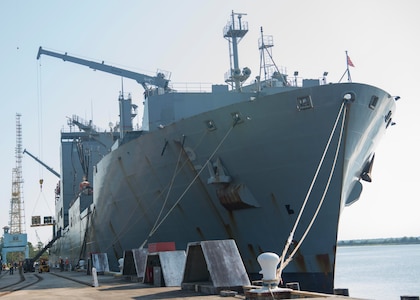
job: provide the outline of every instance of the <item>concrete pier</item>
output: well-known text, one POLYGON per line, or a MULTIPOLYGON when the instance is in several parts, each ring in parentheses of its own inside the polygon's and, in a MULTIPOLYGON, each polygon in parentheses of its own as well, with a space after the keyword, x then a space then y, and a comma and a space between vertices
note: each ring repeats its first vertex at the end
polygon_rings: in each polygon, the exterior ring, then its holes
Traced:
MULTIPOLYGON (((5 272, 0 275, 0 296, 4 299, 58 299, 62 300, 69 299, 99 299, 103 300, 112 299, 164 299, 185 300, 192 299, 214 300, 228 297, 230 299, 246 299, 245 294, 237 293, 231 293, 226 290, 222 291, 217 295, 210 295, 192 290, 182 290, 181 287, 156 287, 152 285, 132 281, 130 277, 126 277, 115 274, 97 275, 98 287, 92 287, 92 275, 87 275, 86 271, 82 272, 68 271, 61 272, 57 269, 51 269, 51 273, 23 273, 25 277, 41 276, 42 280, 29 288, 6 294, 2 288, 18 281, 19 272, 15 272, 13 276, 5 272)), ((310 299, 318 299, 327 298, 330 300, 343 299, 352 300, 356 299, 337 295, 329 295, 299 291, 292 291, 291 295, 293 299, 301 298, 310 299)))

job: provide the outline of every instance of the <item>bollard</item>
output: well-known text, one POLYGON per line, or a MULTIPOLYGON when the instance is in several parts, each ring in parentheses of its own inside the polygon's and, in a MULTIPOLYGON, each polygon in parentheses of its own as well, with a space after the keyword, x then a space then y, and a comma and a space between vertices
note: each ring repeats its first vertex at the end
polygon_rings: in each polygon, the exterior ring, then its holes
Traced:
POLYGON ((92 270, 92 277, 93 281, 92 285, 93 287, 97 287, 99 286, 98 282, 97 271, 95 267, 93 267, 92 270))

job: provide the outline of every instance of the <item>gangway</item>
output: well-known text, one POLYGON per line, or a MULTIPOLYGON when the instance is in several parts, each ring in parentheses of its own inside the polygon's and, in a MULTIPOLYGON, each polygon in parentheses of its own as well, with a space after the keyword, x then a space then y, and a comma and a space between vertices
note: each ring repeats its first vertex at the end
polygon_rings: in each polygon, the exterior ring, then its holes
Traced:
POLYGON ((61 237, 61 232, 59 231, 55 237, 51 240, 50 240, 48 244, 35 255, 32 259, 34 262, 38 259, 53 245, 55 241, 61 237))
POLYGON ((55 241, 61 237, 61 232, 58 232, 58 234, 32 258, 25 259, 24 265, 23 267, 25 272, 33 272, 34 270, 33 264, 53 245, 55 241))

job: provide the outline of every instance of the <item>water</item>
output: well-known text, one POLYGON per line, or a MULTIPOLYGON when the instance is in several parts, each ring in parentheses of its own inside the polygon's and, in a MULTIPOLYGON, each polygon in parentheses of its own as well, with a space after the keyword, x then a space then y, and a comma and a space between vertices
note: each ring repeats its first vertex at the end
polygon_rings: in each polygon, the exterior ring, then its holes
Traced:
POLYGON ((366 299, 387 300, 399 300, 401 296, 420 296, 420 244, 412 245, 389 245, 367 246, 341 246, 337 248, 335 282, 335 288, 347 288, 351 297, 366 299))

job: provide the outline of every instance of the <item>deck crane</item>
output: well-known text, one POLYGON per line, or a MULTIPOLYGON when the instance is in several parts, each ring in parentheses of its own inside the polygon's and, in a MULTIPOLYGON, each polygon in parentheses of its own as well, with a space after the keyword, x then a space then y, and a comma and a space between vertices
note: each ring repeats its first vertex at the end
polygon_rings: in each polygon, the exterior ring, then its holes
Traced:
POLYGON ((156 76, 150 76, 134 72, 104 64, 104 62, 100 63, 83 59, 68 55, 67 53, 62 54, 47 50, 40 47, 37 56, 38 60, 42 54, 62 59, 63 61, 67 61, 86 66, 94 70, 98 70, 127 78, 133 79, 143 86, 145 91, 149 90, 149 85, 155 86, 159 88, 163 88, 166 93, 170 90, 168 86, 169 80, 165 78, 165 74, 159 71, 156 76))
POLYGON ((61 177, 60 174, 39 159, 25 149, 24 148, 23 154, 27 154, 43 166, 49 171, 59 178, 61 177))

